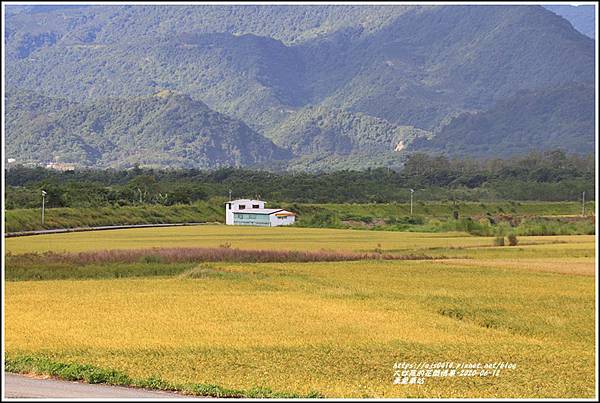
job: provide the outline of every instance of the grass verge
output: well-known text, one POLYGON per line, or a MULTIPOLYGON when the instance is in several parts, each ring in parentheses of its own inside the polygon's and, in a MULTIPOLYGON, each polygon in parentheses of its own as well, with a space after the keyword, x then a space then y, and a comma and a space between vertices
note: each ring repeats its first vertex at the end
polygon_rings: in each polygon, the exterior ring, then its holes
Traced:
MULTIPOLYGON (((558 235, 595 234, 595 220, 591 217, 578 217, 581 211, 581 204, 577 202, 521 202, 508 201, 483 203, 467 202, 458 203, 446 202, 416 202, 414 216, 410 212, 410 205, 398 203, 358 204, 306 204, 273 202, 272 206, 288 209, 299 214, 296 226, 326 228, 347 228, 401 231, 433 232, 464 231, 474 235, 493 236, 504 226, 509 226, 519 235, 558 235)), ((191 205, 176 205, 172 206, 150 205, 119 207, 75 208, 46 208, 44 226, 40 222, 40 209, 20 209, 6 210, 5 225, 7 232, 80 227, 138 224, 161 224, 195 222, 224 222, 223 200, 212 199, 198 202, 191 205)), ((587 212, 594 211, 594 202, 589 202, 586 207, 587 212)))
POLYGON ((183 205, 167 206, 153 205, 122 207, 115 208, 111 207, 83 208, 56 208, 46 209, 44 226, 40 222, 41 209, 23 209, 7 210, 5 214, 5 232, 15 232, 48 229, 121 225, 182 223, 193 222, 222 222, 224 218, 221 206, 208 202, 198 202, 192 205, 183 205))
POLYGON ((178 392, 188 395, 227 398, 318 398, 323 397, 319 392, 312 392, 306 395, 300 395, 292 393, 275 391, 268 388, 260 387, 245 390, 224 388, 218 385, 206 384, 178 384, 169 382, 157 377, 153 377, 141 379, 132 378, 126 374, 117 370, 82 364, 58 362, 43 356, 23 355, 7 356, 5 362, 5 371, 15 373, 26 374, 47 375, 69 381, 80 381, 91 384, 103 384, 178 392))

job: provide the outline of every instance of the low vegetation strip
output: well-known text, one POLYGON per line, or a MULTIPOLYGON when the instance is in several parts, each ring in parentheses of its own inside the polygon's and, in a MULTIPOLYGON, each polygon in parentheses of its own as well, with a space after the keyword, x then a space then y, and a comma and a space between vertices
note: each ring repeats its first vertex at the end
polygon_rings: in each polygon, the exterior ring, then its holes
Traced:
MULTIPOLYGON (((588 202, 585 209, 589 216, 581 217, 581 202, 525 202, 507 201, 485 202, 417 201, 414 206, 414 215, 410 214, 410 203, 376 203, 348 204, 330 203, 310 204, 282 202, 270 200, 272 204, 299 214, 296 226, 316 228, 350 228, 395 231, 437 232, 464 231, 475 235, 494 236, 497 232, 510 230, 518 235, 570 235, 595 233, 595 220, 589 214, 595 210, 595 202, 588 202)), ((41 210, 37 208, 5 210, 6 233, 58 229, 120 225, 137 225, 224 222, 224 198, 213 198, 205 201, 198 201, 193 204, 182 204, 167 206, 152 204, 116 207, 76 207, 46 208, 43 226, 41 222, 41 210)))
POLYGON ((7 356, 5 362, 5 370, 8 372, 26 374, 47 375, 70 381, 81 381, 92 384, 103 384, 180 392, 189 395, 225 398, 319 398, 324 396, 317 392, 312 392, 306 395, 274 391, 268 388, 258 387, 246 390, 224 388, 220 386, 211 384, 180 384, 172 383, 156 377, 140 379, 133 378, 122 372, 112 369, 102 368, 90 365, 71 363, 57 362, 43 356, 27 355, 18 355, 16 356, 7 356))
POLYGON ((245 250, 226 247, 218 248, 155 248, 124 250, 108 250, 74 253, 58 253, 54 252, 17 254, 6 254, 5 277, 6 281, 94 279, 167 276, 184 275, 188 277, 202 277, 208 274, 222 274, 219 270, 215 271, 211 268, 202 267, 199 273, 189 271, 199 264, 223 262, 228 263, 303 263, 372 260, 427 260, 444 258, 444 256, 435 257, 422 254, 405 254, 338 252, 281 251, 267 250, 245 250))
POLYGON ((44 224, 40 223, 41 209, 24 209, 6 210, 5 215, 5 232, 15 232, 82 227, 89 227, 119 225, 187 223, 194 222, 222 222, 224 218, 221 204, 198 201, 193 205, 186 205, 164 206, 160 205, 126 206, 116 208, 110 207, 50 208, 46 209, 44 224))
MULTIPOLYGON (((311 204, 288 203, 272 201, 273 205, 293 211, 299 215, 296 226, 316 228, 361 229, 396 231, 438 232, 461 231, 480 236, 494 236, 503 231, 510 231, 520 235, 570 235, 595 233, 595 218, 590 213, 594 211, 595 202, 588 202, 586 208, 588 215, 581 218, 582 205, 577 202, 460 202, 444 201, 415 202, 414 215, 410 215, 410 204, 398 203, 337 204, 333 203, 311 204)), ((82 227, 200 223, 222 223, 224 219, 223 198, 216 198, 197 202, 192 205, 150 205, 86 208, 49 208, 45 210, 45 220, 42 226, 40 209, 19 209, 7 210, 5 214, 5 229, 7 233, 60 229, 64 230, 82 227)))
POLYGON ((5 281, 28 281, 61 280, 108 279, 155 277, 167 277, 180 274, 195 266, 194 263, 159 264, 145 263, 118 263, 93 265, 61 264, 46 264, 35 263, 31 264, 21 264, 6 266, 5 273, 5 281))
POLYGON ((154 263, 159 264, 182 263, 215 262, 246 262, 251 263, 347 261, 380 259, 385 260, 419 260, 440 259, 444 257, 434 257, 421 254, 409 254, 403 255, 378 252, 371 253, 341 252, 333 252, 323 251, 317 252, 285 250, 249 250, 233 248, 224 246, 216 248, 160 248, 130 249, 118 249, 72 253, 58 253, 54 252, 32 253, 18 255, 6 254, 6 266, 29 266, 37 264, 53 265, 64 264, 91 265, 117 263, 154 263))

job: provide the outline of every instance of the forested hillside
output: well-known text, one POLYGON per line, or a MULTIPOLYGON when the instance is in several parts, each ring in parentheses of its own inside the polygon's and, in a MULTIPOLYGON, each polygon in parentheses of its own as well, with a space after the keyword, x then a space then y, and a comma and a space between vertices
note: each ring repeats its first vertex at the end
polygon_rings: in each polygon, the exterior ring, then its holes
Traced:
POLYGON ((214 111, 201 102, 193 100, 188 96, 166 90, 151 96, 122 99, 115 98, 89 103, 78 103, 42 96, 29 92, 9 93, 7 99, 6 152, 22 161, 38 160, 47 161, 77 161, 85 165, 100 167, 131 167, 137 164, 149 166, 203 167, 236 166, 252 165, 259 162, 290 158, 290 154, 239 121, 214 111))
POLYGON ((542 90, 524 90, 505 100, 488 110, 476 113, 465 113, 455 118, 432 139, 420 138, 410 145, 413 149, 457 155, 478 157, 495 154, 499 156, 506 156, 532 150, 544 150, 566 148, 582 154, 594 152, 595 146, 595 111, 593 103, 586 102, 594 97, 595 88, 592 82, 564 85, 542 90))
POLYGON ((576 89, 582 85, 594 88, 595 41, 577 31, 567 20, 540 6, 321 6, 240 6, 23 6, 12 9, 6 17, 6 81, 9 92, 33 91, 40 96, 64 100, 64 118, 84 114, 80 108, 114 109, 116 104, 137 109, 140 102, 148 102, 152 112, 138 122, 129 111, 120 112, 118 134, 114 125, 103 130, 82 130, 78 123, 59 122, 53 117, 22 120, 23 111, 7 99, 6 121, 11 121, 7 158, 41 160, 53 154, 81 166, 126 166, 136 162, 149 165, 172 166, 244 165, 313 170, 401 165, 409 152, 428 150, 449 154, 486 156, 522 154, 530 149, 560 148, 572 152, 584 152, 593 144, 594 94, 576 89), (163 111, 154 95, 168 90, 182 95, 170 102, 180 102, 179 115, 163 111), (519 121, 507 123, 511 104, 526 101, 539 106, 519 115, 519 121), (117 150, 107 158, 103 149, 112 144, 117 150), (134 139, 136 144, 117 141, 115 135, 134 139), (264 137, 272 138, 284 151, 270 144, 264 137), (190 140, 204 130, 200 140, 190 140), (475 149, 460 144, 479 144, 475 149))

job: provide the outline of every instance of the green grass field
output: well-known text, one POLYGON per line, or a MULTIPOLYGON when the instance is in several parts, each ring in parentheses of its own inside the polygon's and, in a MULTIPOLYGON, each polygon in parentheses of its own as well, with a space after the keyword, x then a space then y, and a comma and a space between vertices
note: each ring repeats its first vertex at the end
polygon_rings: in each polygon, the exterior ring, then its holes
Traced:
MULTIPOLYGON (((589 220, 579 220, 575 222, 563 223, 556 221, 559 217, 564 220, 574 220, 581 212, 581 204, 577 202, 505 202, 465 202, 455 205, 451 202, 418 202, 414 204, 415 223, 391 222, 396 219, 410 220, 410 205, 405 203, 355 204, 305 204, 273 203, 271 205, 289 209, 299 213, 299 225, 310 227, 334 227, 379 228, 387 230, 410 230, 420 232, 441 232, 464 229, 464 222, 447 222, 456 210, 462 218, 471 217, 476 221, 488 216, 515 217, 526 217, 529 222, 534 218, 553 219, 542 228, 535 220, 521 228, 522 235, 579 234, 591 234, 594 230, 593 222, 589 220)), ((109 207, 87 208, 53 208, 45 210, 45 224, 41 226, 41 209, 15 209, 6 211, 5 220, 6 232, 14 232, 47 229, 115 225, 202 222, 224 222, 223 204, 226 199, 212 199, 190 205, 178 205, 172 206, 148 205, 113 208, 109 207)), ((587 202, 586 207, 589 216, 594 210, 595 202, 587 202)))
MULTIPOLYGON (((538 215, 542 216, 577 215, 581 213, 582 206, 580 202, 505 201, 487 202, 459 202, 455 204, 451 201, 441 202, 428 202, 415 201, 413 214, 440 218, 450 216, 455 209, 465 216, 490 213, 495 214, 538 215)), ((410 212, 410 203, 375 203, 367 204, 329 203, 327 204, 305 204, 301 206, 325 209, 336 212, 346 217, 357 216, 377 216, 381 217, 392 216, 408 216, 410 212)), ((595 205, 593 201, 587 201, 586 208, 588 214, 594 211, 595 205)))
POLYGON ((6 210, 5 218, 6 232, 28 231, 46 229, 136 224, 184 223, 188 222, 218 222, 223 220, 223 213, 220 205, 204 202, 199 202, 193 205, 162 206, 158 205, 148 205, 140 207, 126 207, 112 208, 108 207, 86 208, 53 208, 45 210, 45 224, 41 226, 41 209, 22 209, 6 210))
POLYGON ((8 370, 56 374, 70 378, 149 386, 215 396, 433 397, 594 397, 595 299, 595 236, 520 237, 518 246, 493 247, 493 237, 477 237, 462 233, 424 233, 302 228, 260 228, 205 225, 179 228, 155 228, 60 234, 6 239, 8 278, 5 297, 5 343, 8 370), (369 252, 379 249, 392 254, 416 253, 448 257, 440 260, 376 260, 341 262, 283 263, 202 262, 170 265, 150 260, 134 263, 111 263, 110 269, 91 264, 73 268, 57 281, 15 276, 20 267, 10 265, 12 257, 26 253, 50 251, 74 252, 150 247, 215 247, 226 244, 233 248, 252 249, 369 252), (446 361, 474 363, 511 362, 517 368, 502 370, 498 377, 427 378, 422 385, 394 385, 394 362, 442 362, 446 361), (112 271, 110 275, 97 275, 102 270, 112 271))

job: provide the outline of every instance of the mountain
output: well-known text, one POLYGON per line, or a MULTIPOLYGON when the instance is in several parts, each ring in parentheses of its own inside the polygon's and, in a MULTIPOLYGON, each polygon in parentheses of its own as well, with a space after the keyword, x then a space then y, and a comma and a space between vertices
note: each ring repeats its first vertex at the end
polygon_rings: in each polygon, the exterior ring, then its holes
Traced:
POLYGON ((163 91, 152 96, 122 99, 107 99, 90 103, 81 103, 40 96, 31 92, 11 92, 7 93, 6 156, 21 162, 37 161, 50 162, 71 162, 80 165, 106 167, 130 167, 136 164, 154 166, 211 168, 222 166, 245 166, 272 160, 286 159, 290 157, 289 153, 254 131, 241 122, 214 111, 201 102, 187 96, 167 91, 163 91))
MULTIPOLYGON (((471 6, 400 6, 270 5, 122 6, 100 6, 41 8, 20 7, 6 15, 6 84, 10 91, 34 91, 45 97, 56 97, 84 105, 98 105, 111 97, 125 100, 147 98, 166 90, 184 94, 231 119, 242 121, 254 133, 275 139, 279 145, 290 149, 290 166, 309 168, 317 159, 326 168, 334 160, 345 166, 359 167, 394 163, 413 148, 396 151, 390 146, 400 138, 396 131, 409 130, 435 138, 460 115, 494 116, 494 108, 525 90, 543 95, 570 83, 595 83, 595 41, 579 32, 565 19, 540 6, 475 5, 471 6)), ((527 115, 530 138, 542 139, 547 128, 538 115, 527 115)), ((577 98, 581 111, 595 106, 593 97, 577 98)), ((520 152, 517 148, 494 142, 500 153, 520 152)), ((199 165, 211 160, 197 156, 199 165)), ((566 121, 562 125, 573 126, 576 122, 566 121)))
POLYGON ((450 116, 462 111, 485 109, 520 90, 556 85, 570 81, 594 81, 594 42, 573 29, 568 22, 540 7, 466 6, 445 6, 426 10, 417 10, 403 15, 392 24, 373 35, 357 41, 354 51, 349 51, 347 57, 338 62, 341 73, 348 71, 349 81, 337 89, 328 97, 325 104, 362 112, 385 119, 397 124, 411 125, 431 131, 450 116))
POLYGON ((565 18, 572 24, 575 29, 593 39, 595 38, 595 9, 594 5, 546 5, 543 7, 565 18))
POLYGON ((536 150, 545 150, 560 149, 575 153, 586 154, 593 153, 595 149, 595 126, 596 110, 593 104, 586 101, 594 97, 595 88, 593 83, 576 83, 543 90, 524 90, 509 98, 500 102, 492 108, 483 112, 463 114, 455 118, 434 137, 416 139, 409 147, 413 150, 447 154, 454 156, 497 157, 504 157, 536 150))
POLYGON ((17 84, 19 88, 40 91, 46 95, 59 94, 64 97, 79 101, 87 101, 111 97, 127 97, 152 94, 165 89, 172 89, 202 100, 212 108, 243 120, 256 130, 263 130, 288 116, 290 112, 307 102, 299 75, 304 61, 299 58, 295 51, 277 40, 252 34, 236 35, 225 33, 188 33, 165 38, 152 38, 140 39, 135 42, 118 44, 60 44, 44 47, 26 58, 14 60, 11 65, 8 81, 17 84), (39 60, 54 61, 61 69, 47 69, 39 60), (66 81, 62 79, 65 75, 76 79, 66 81))
MULTIPOLYGON (((259 36, 268 36, 287 44, 300 43, 348 27, 361 27, 367 32, 375 31, 406 11, 411 10, 414 6, 385 6, 325 5, 313 6, 279 5, 275 6, 255 5, 221 5, 163 6, 115 5, 89 6, 75 5, 29 6, 7 5, 7 35, 11 40, 7 51, 9 57, 23 37, 34 37, 41 34, 51 34, 57 37, 59 46, 83 42, 109 44, 124 43, 143 37, 167 37, 189 32, 210 33, 221 32, 235 35, 252 34, 259 36)), ((28 49, 29 53, 42 46, 34 46, 28 49)))
MULTIPOLYGON (((22 26, 22 31, 34 31, 37 35, 24 44, 22 39, 29 36, 17 28, 22 21, 8 21, 7 82, 19 87, 81 101, 100 98, 149 95, 165 88, 188 94, 207 103, 211 108, 243 120, 256 130, 268 130, 303 107, 318 104, 369 114, 400 125, 411 125, 430 131, 450 116, 468 110, 485 108, 519 90, 575 80, 588 81, 594 78, 594 42, 573 29, 567 21, 540 7, 472 6, 416 7, 411 8, 387 6, 395 19, 386 18, 378 30, 371 32, 358 23, 296 44, 287 44, 280 39, 261 36, 262 28, 249 33, 209 33, 147 34, 148 27, 142 23, 152 17, 167 21, 183 18, 177 7, 109 7, 114 14, 109 19, 104 6, 52 11, 46 14, 74 13, 71 31, 62 26, 45 32, 22 26), (96 20, 97 32, 79 20, 96 20), (108 17, 109 30, 97 21, 108 17), (113 20, 121 21, 127 17, 128 24, 115 26, 113 20), (49 63, 61 68, 47 69, 49 63)), ((249 25, 258 18, 264 8, 244 10, 249 25)), ((288 32, 273 22, 266 23, 278 32, 288 32)), ((295 7, 295 16, 299 16, 306 7, 295 7)), ((235 24, 228 30, 236 32, 235 24)))
POLYGON ((353 113, 340 109, 320 107, 309 107, 298 112, 266 134, 270 138, 278 145, 289 150, 298 157, 291 164, 297 169, 303 167, 310 171, 318 160, 338 167, 340 161, 342 166, 346 166, 346 159, 354 160, 352 165, 356 168, 384 165, 384 162, 398 154, 411 142, 418 137, 431 135, 431 133, 409 126, 396 126, 383 119, 377 118, 360 113, 353 113), (352 157, 361 155, 362 161, 352 157))

